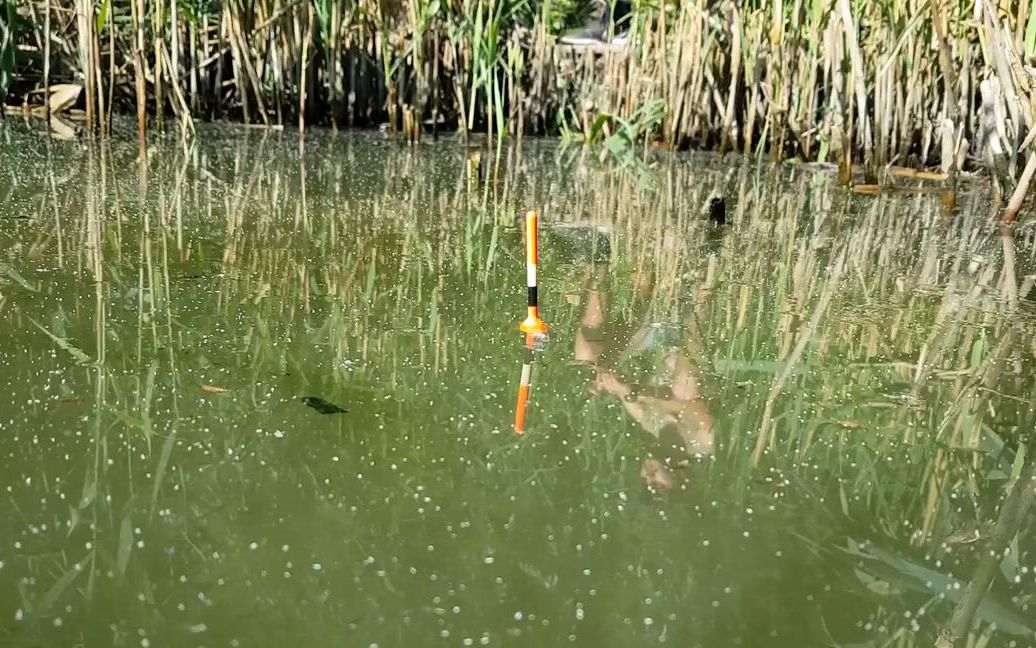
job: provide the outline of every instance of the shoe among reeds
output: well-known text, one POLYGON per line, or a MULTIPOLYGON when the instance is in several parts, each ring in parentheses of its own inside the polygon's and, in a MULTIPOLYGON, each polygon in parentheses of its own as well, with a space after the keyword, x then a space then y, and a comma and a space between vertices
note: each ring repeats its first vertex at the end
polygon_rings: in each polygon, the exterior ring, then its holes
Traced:
POLYGON ((600 19, 594 18, 582 27, 569 31, 560 37, 559 42, 566 45, 575 46, 597 46, 603 44, 606 34, 606 29, 604 23, 600 19))
POLYGON ((629 25, 629 19, 631 11, 631 5, 629 1, 620 0, 614 4, 614 13, 611 1, 606 1, 606 5, 602 15, 589 20, 584 26, 568 32, 561 36, 560 43, 571 46, 596 47, 604 45, 615 47, 625 46, 628 41, 629 25), (608 28, 609 22, 614 26, 611 38, 608 37, 608 28))

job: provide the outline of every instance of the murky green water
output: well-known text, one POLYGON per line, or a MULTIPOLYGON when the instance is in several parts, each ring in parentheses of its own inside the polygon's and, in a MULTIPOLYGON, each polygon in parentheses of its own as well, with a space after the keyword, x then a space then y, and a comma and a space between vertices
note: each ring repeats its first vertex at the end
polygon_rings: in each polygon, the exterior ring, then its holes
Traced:
POLYGON ((946 214, 936 194, 848 194, 828 171, 746 165, 704 157, 659 160, 651 170, 617 170, 592 156, 530 141, 501 161, 497 175, 472 176, 464 149, 450 142, 410 151, 369 136, 313 136, 301 150, 294 136, 211 130, 190 148, 152 143, 144 170, 135 144, 53 145, 13 123, 0 132, 0 645, 171 646, 641 646, 931 646, 978 572, 992 573, 992 585, 973 618, 974 645, 1034 645, 1036 546, 1032 536, 1034 379, 1033 228, 1005 236, 992 223, 981 184, 958 195, 958 210, 946 214), (533 206, 543 213, 540 292, 552 337, 534 366, 526 435, 513 434, 525 289, 519 215, 533 206), (711 227, 701 211, 713 193, 726 195, 728 226, 711 227), (302 401, 315 396, 347 411, 326 415, 302 401), (1005 558, 982 559, 1005 543, 1005 558))

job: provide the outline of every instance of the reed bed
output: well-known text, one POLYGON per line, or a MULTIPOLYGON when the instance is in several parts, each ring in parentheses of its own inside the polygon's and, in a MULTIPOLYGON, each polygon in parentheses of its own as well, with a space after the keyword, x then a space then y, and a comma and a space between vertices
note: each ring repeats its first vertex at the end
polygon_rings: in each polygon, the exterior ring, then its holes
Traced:
MULTIPOLYGON (((33 0, 4 7, 15 19, 1 50, 6 87, 19 96, 58 81, 82 83, 87 125, 105 131, 114 112, 135 109, 142 136, 148 122, 159 128, 170 115, 187 131, 195 119, 230 119, 270 126, 324 124, 337 128, 384 125, 410 140, 446 127, 499 135, 564 133, 593 142, 623 133, 613 144, 688 146, 840 163, 847 180, 855 161, 872 182, 885 164, 936 165, 948 173, 980 163, 990 165, 1006 198, 1036 170, 1025 140, 1036 114, 1036 93, 1031 58, 1036 52, 1036 14, 1027 3, 897 0, 853 3, 849 0, 735 3, 706 0, 638 4, 631 46, 615 52, 557 46, 556 33, 587 13, 589 3, 494 0, 296 1, 33 0)), ((1008 206, 1015 216, 1023 191, 1008 206)))

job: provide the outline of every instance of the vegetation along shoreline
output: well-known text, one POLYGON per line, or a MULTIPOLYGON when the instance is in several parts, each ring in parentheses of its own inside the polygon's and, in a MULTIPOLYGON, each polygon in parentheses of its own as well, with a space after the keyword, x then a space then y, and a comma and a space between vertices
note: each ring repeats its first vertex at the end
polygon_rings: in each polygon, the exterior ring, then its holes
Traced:
POLYGON ((1015 220, 1036 167, 1036 12, 1029 2, 921 0, 829 0, 633 2, 621 41, 568 45, 561 35, 592 17, 599 8, 583 0, 0 0, 0 93, 7 113, 77 121, 86 133, 107 133, 113 113, 136 113, 140 138, 150 129, 178 128, 189 136, 198 120, 226 119, 271 127, 324 125, 335 128, 384 126, 390 134, 412 142, 446 129, 486 133, 492 145, 524 134, 553 135, 637 154, 651 147, 709 149, 840 164, 843 179, 874 183, 888 165, 939 171, 952 183, 959 172, 980 169, 990 174, 1003 220, 1015 220))

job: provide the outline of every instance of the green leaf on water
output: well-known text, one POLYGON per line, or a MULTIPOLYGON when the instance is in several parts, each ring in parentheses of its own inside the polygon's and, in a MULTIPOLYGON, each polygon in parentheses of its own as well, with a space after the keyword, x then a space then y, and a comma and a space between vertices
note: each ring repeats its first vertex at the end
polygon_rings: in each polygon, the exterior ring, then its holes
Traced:
POLYGON ((84 352, 68 342, 66 338, 61 338, 57 336, 30 317, 29 319, 35 326, 49 337, 61 348, 70 354, 81 364, 90 364, 91 358, 84 352))
POLYGON ((1016 534, 1009 546, 1009 550, 1001 561, 1000 568, 1003 575, 1008 582, 1021 582, 1016 580, 1019 576, 1019 565, 1018 554, 1019 550, 1018 543, 1018 535, 1016 534))
POLYGON ((979 337, 974 342, 972 346, 970 363, 972 367, 978 366, 981 362, 985 348, 985 337, 979 337))
POLYGON ((91 556, 89 553, 86 557, 72 565, 55 583, 43 596, 35 610, 36 615, 43 615, 53 606, 66 590, 75 580, 83 570, 83 566, 91 556))
POLYGON ((39 292, 41 286, 37 285, 33 285, 13 267, 6 263, 0 263, 0 269, 10 278, 25 289, 34 292, 39 292))
POLYGON ((129 427, 138 428, 146 431, 148 427, 145 421, 125 411, 112 409, 116 417, 129 427))
POLYGON ((366 301, 371 302, 376 276, 376 263, 374 258, 372 256, 366 279, 365 294, 366 301))
POLYGON ((127 512, 122 521, 120 529, 120 534, 118 551, 117 556, 117 567, 120 574, 125 574, 132 551, 133 543, 133 534, 130 514, 127 512))
POLYGON ((1016 453, 1012 467, 1010 476, 1011 480, 1018 480, 1025 465, 1026 455, 1026 445, 1020 445, 1016 453))
POLYGON ((434 334, 438 318, 438 286, 432 291, 430 310, 427 333, 429 336, 433 336, 434 334))
POLYGON ((89 482, 84 485, 83 492, 78 507, 80 510, 84 509, 94 501, 97 491, 97 483, 95 480, 89 482))
MULTIPOLYGON (((866 560, 858 566, 864 569, 871 567, 884 566, 877 575, 893 583, 893 576, 898 576, 902 586, 937 596, 943 595, 949 601, 958 602, 965 590, 960 580, 898 556, 890 551, 871 545, 864 549, 850 545, 849 549, 839 548, 844 552, 866 560)), ((995 623, 999 630, 1012 635, 1031 635, 1033 631, 1028 625, 1029 621, 1016 607, 991 593, 982 600, 977 612, 978 617, 989 623, 995 623)))
POLYGON ((77 527, 79 522, 79 510, 73 507, 69 507, 70 511, 70 516, 68 524, 68 529, 66 533, 66 539, 69 538, 77 527))
POLYGON ((157 507, 157 502, 161 487, 164 480, 169 461, 176 436, 175 428, 168 436, 163 444, 157 468, 156 467, 155 476, 151 498, 151 509, 150 514, 152 518, 157 507))
POLYGON ((498 245, 498 238, 499 224, 495 223, 492 230, 491 237, 486 259, 484 274, 484 282, 487 281, 494 264, 498 245))

